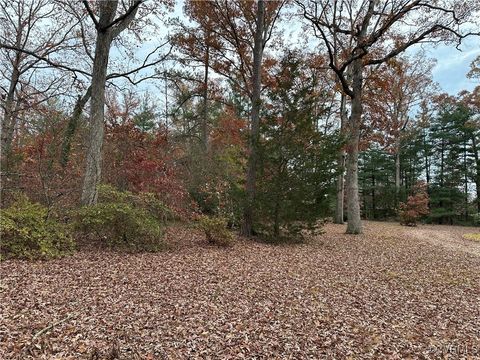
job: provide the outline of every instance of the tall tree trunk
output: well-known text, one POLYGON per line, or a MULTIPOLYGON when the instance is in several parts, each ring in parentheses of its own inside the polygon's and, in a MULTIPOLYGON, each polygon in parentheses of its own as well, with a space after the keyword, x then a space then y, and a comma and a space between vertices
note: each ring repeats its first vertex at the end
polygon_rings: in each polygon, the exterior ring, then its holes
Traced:
POLYGON ((466 139, 464 142, 463 154, 464 170, 464 187, 465 197, 464 201, 465 209, 465 220, 468 221, 469 214, 468 207, 468 177, 467 156, 467 152, 466 139))
MULTIPOLYGON (((363 193, 362 200, 364 212, 364 216, 366 220, 367 219, 369 218, 367 202, 367 197, 365 193, 363 193)), ((365 189, 366 187, 366 176, 362 177, 362 188, 365 189)))
MULTIPOLYGON (((90 129, 89 142, 86 157, 86 168, 82 192, 81 201, 83 205, 91 205, 96 203, 98 195, 97 191, 97 187, 101 179, 101 172, 102 152, 104 133, 104 115, 105 93, 106 79, 109 53, 112 40, 111 28, 101 31, 97 31, 96 47, 93 67, 91 89, 92 93, 90 115, 90 129)), ((113 21, 118 3, 118 0, 112 1, 99 2, 100 12, 99 26, 104 28, 113 21)))
MULTIPOLYGON (((346 154, 344 149, 341 149, 339 153, 338 159, 339 173, 337 177, 336 186, 336 200, 335 223, 338 224, 344 224, 344 186, 345 166, 346 154)), ((347 121, 346 104, 346 96, 343 92, 341 96, 340 112, 341 130, 341 134, 343 134, 345 130, 345 126, 347 121)))
POLYGON ((398 195, 400 191, 401 183, 401 168, 400 163, 401 165, 400 152, 400 148, 399 141, 397 141, 397 143, 395 147, 395 186, 397 194, 398 195))
POLYGON ((344 196, 345 198, 344 191, 345 183, 344 179, 346 156, 345 152, 342 150, 338 156, 339 168, 339 175, 337 176, 336 187, 336 199, 335 222, 337 224, 344 224, 344 196))
POLYGON ((376 219, 376 206, 375 187, 376 186, 375 179, 375 170, 372 166, 372 172, 371 176, 372 184, 371 197, 372 195, 372 218, 375 219, 376 219))
POLYGON ((397 139, 395 145, 395 207, 397 207, 399 203, 400 199, 401 179, 401 168, 400 147, 400 141, 401 140, 397 139))
POLYGON ((253 233, 253 208, 255 199, 256 185, 256 170, 258 153, 259 129, 260 120, 261 94, 261 69, 263 53, 264 20, 265 8, 264 0, 259 0, 257 4, 256 24, 253 55, 253 76, 252 81, 253 85, 251 101, 251 123, 249 145, 249 153, 248 166, 246 178, 246 198, 244 210, 244 220, 241 231, 243 236, 251 236, 253 233))
POLYGON ((89 142, 86 157, 86 168, 81 199, 82 204, 87 205, 91 205, 97 203, 97 188, 101 179, 101 174, 102 152, 104 132, 104 120, 105 88, 109 54, 112 40, 125 30, 135 17, 142 0, 134 0, 126 11, 114 21, 118 5, 118 0, 98 1, 100 15, 96 26, 97 32, 96 47, 93 67, 91 89, 90 129, 89 142))
POLYGON ((352 87, 353 93, 351 115, 348 125, 347 151, 348 155, 347 160, 346 186, 347 200, 347 216, 348 220, 346 232, 350 234, 358 234, 362 233, 362 226, 360 210, 358 180, 358 158, 359 150, 360 128, 363 110, 362 101, 363 71, 363 67, 362 60, 355 60, 352 65, 352 87))
MULTIPOLYGON (((4 104, 4 113, 1 121, 0 134, 0 205, 3 205, 3 200, 5 197, 6 188, 5 187, 6 180, 9 179, 12 162, 11 152, 18 109, 18 101, 15 105, 15 91, 21 75, 19 67, 21 60, 21 53, 16 51, 8 92, 4 104), (7 177, 3 177, 4 174, 7 177)), ((22 31, 18 31, 16 41, 16 43, 19 47, 21 40, 21 35, 22 31)))
MULTIPOLYGON (((164 74, 164 81, 165 105, 165 128, 166 138, 168 142, 169 132, 169 112, 168 93, 168 80, 166 72, 164 74)), ((184 131, 185 133, 185 128, 184 131)))
POLYGON ((89 87, 86 92, 82 97, 79 97, 75 105, 72 115, 69 119, 62 144, 62 149, 60 161, 61 167, 65 168, 69 160, 71 149, 71 143, 78 125, 79 120, 82 114, 83 110, 91 95, 91 87, 89 87))
POLYGON ((430 183, 430 166, 428 153, 427 144, 426 134, 424 132, 423 137, 424 154, 425 168, 426 180, 428 186, 430 183))
POLYGON ((477 147, 477 143, 475 134, 472 134, 472 151, 474 156, 475 164, 475 175, 476 195, 477 197, 476 201, 477 205, 477 212, 480 213, 480 161, 477 147))
MULTIPOLYGON (((10 163, 10 155, 16 123, 16 116, 15 93, 20 77, 20 70, 19 68, 21 60, 21 53, 17 51, 15 55, 15 59, 13 65, 8 92, 4 104, 4 115, 1 124, 1 145, 2 171, 8 171, 10 163)), ((17 36, 17 45, 21 40, 21 33, 19 31, 20 37, 17 36)))
POLYGON ((443 187, 444 185, 444 163, 445 145, 445 141, 446 140, 442 139, 441 144, 441 155, 440 174, 440 186, 443 187))
POLYGON ((278 238, 280 235, 279 224, 280 226, 280 201, 278 193, 275 199, 274 214, 274 221, 273 234, 275 238, 278 238))
POLYGON ((205 55, 204 72, 203 97, 202 116, 201 133, 203 149, 204 149, 205 153, 208 151, 208 87, 209 65, 209 52, 210 50, 208 42, 208 36, 207 34, 205 55))

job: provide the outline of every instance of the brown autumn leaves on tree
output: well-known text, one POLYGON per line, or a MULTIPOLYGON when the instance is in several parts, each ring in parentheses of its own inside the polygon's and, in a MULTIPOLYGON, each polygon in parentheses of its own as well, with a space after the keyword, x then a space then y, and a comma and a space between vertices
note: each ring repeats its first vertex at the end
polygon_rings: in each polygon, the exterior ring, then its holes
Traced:
POLYGON ((400 177, 401 149, 402 139, 411 121, 411 109, 418 105, 424 100, 430 97, 435 91, 435 85, 432 80, 431 72, 434 65, 432 61, 425 60, 425 54, 420 53, 413 57, 405 57, 399 56, 388 61, 378 68, 372 69, 367 76, 368 80, 365 90, 365 106, 367 114, 364 121, 364 130, 362 136, 368 142, 370 138, 374 139, 395 156, 395 186, 398 198, 401 185, 400 177))
POLYGON ((250 101, 250 131, 248 145, 248 162, 246 176, 246 198, 244 208, 244 218, 241 233, 250 237, 253 233, 254 209, 256 186, 256 173, 258 157, 258 148, 261 100, 263 63, 264 59, 264 51, 273 33, 274 27, 285 1, 242 1, 238 0, 225 2, 215 0, 202 2, 198 1, 186 1, 186 13, 198 24, 198 32, 194 30, 189 32, 185 35, 180 34, 179 42, 195 60, 203 62, 204 70, 203 96, 204 100, 204 113, 202 123, 202 140, 206 149, 208 143, 206 110, 208 99, 208 72, 210 68, 217 73, 229 79, 240 93, 247 97, 250 101))
MULTIPOLYGON (((32 74, 37 68, 41 69, 45 67, 53 71, 61 71, 72 76, 74 87, 84 89, 79 96, 67 127, 62 147, 61 163, 64 168, 68 162, 72 139, 85 106, 89 103, 91 131, 87 141, 86 164, 82 194, 82 204, 95 204, 97 196, 97 188, 101 180, 101 167, 104 124, 105 88, 107 84, 115 79, 122 78, 133 84, 137 84, 147 78, 153 78, 157 75, 135 76, 147 69, 152 69, 165 60, 168 54, 158 53, 167 43, 162 43, 147 54, 143 62, 129 69, 123 68, 107 73, 111 46, 127 28, 136 35, 136 41, 141 41, 143 28, 157 27, 150 17, 162 14, 164 9, 172 6, 171 0, 146 4, 142 1, 83 1, 79 3, 58 0, 53 2, 40 0, 33 1, 17 0, 6 6, 2 6, 4 14, 2 18, 6 31, 0 40, 0 46, 10 57, 12 52, 16 54, 11 66, 6 72, 11 71, 11 79, 10 94, 4 106, 6 115, 2 122, 2 161, 10 157, 8 153, 16 117, 7 114, 13 114, 12 103, 19 105, 23 102, 12 100, 17 87, 34 78, 32 74), (50 32, 40 34, 39 30, 47 19, 56 18, 60 20, 50 27, 50 32), (12 43, 9 28, 16 30, 16 42, 12 43), (134 24, 134 18, 140 25, 134 24)), ((54 96, 50 94, 54 90, 67 92, 66 88, 58 85, 65 79, 60 76, 49 76, 50 82, 45 90, 37 92, 37 98, 45 101, 54 96)), ((32 98, 36 91, 26 92, 32 98)), ((27 82, 24 87, 32 86, 27 82)))
POLYGON ((417 182, 413 188, 412 193, 408 198, 405 203, 401 202, 399 214, 401 219, 401 224, 409 226, 416 226, 419 219, 429 213, 429 209, 428 205, 429 201, 429 198, 427 190, 427 184, 424 182, 417 182))

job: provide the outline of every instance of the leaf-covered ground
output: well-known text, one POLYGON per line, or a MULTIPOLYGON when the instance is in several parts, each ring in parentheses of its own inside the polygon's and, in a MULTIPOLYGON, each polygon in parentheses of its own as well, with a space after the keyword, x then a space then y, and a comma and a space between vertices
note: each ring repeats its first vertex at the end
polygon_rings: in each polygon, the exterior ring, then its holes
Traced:
POLYGON ((343 234, 344 226, 328 225, 325 234, 307 244, 275 246, 241 240, 231 249, 208 247, 193 229, 174 228, 169 236, 175 248, 164 253, 132 255, 83 250, 71 257, 45 262, 6 261, 1 264, 0 339, 0 359, 210 359, 236 359, 401 358, 438 358, 448 353, 454 358, 480 358, 480 257, 473 251, 464 251, 455 244, 462 232, 471 233, 476 230, 450 227, 429 227, 407 228, 385 223, 367 223, 365 236, 348 236, 343 234))

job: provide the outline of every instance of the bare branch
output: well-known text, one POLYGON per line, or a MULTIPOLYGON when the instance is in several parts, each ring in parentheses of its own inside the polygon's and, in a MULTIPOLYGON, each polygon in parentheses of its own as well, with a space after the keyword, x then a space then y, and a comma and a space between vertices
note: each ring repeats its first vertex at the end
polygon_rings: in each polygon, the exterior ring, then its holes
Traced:
POLYGON ((98 31, 99 27, 99 23, 97 19, 89 5, 87 0, 83 0, 82 2, 86 9, 95 26, 95 27, 98 31))

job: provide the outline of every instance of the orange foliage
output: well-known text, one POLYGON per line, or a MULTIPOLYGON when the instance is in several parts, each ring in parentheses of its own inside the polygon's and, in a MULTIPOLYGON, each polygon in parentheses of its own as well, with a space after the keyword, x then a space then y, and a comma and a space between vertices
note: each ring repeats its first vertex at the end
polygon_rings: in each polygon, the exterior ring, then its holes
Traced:
POLYGON ((406 203, 400 203, 400 209, 399 213, 401 220, 401 224, 409 226, 415 226, 419 218, 426 215, 430 212, 428 207, 429 199, 427 188, 427 184, 423 181, 417 182, 412 191, 412 195, 409 196, 406 203))

